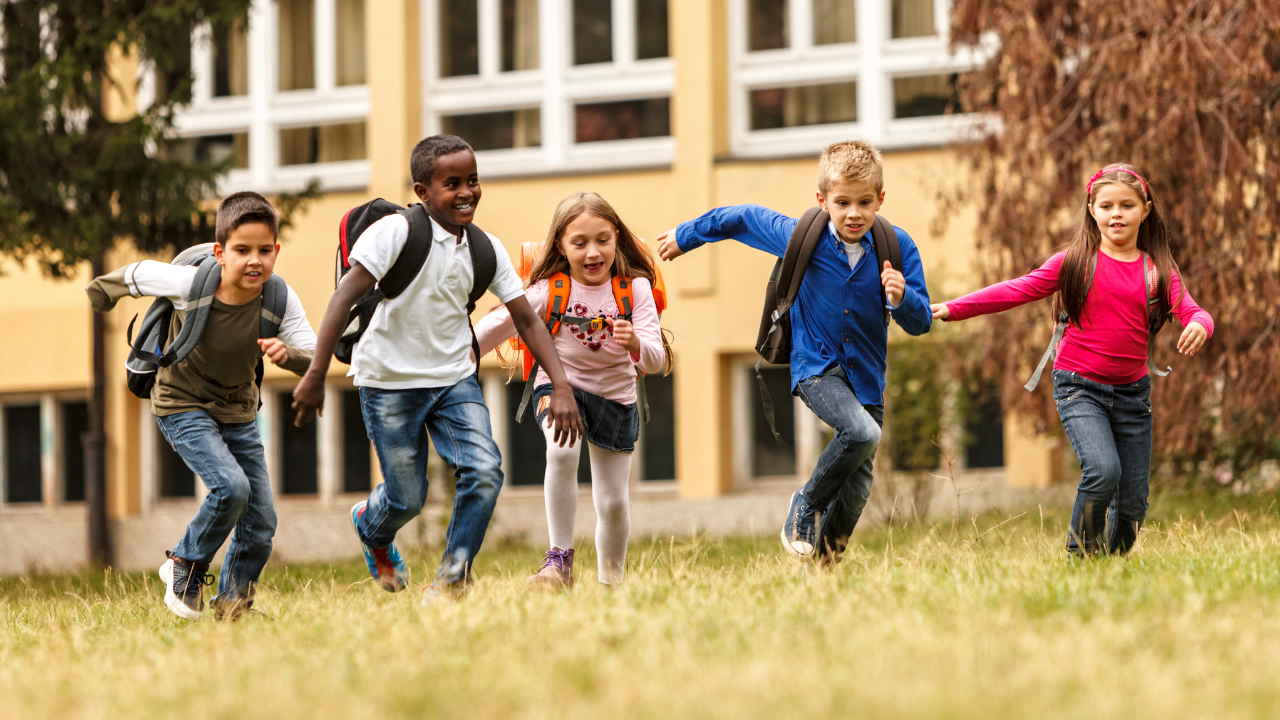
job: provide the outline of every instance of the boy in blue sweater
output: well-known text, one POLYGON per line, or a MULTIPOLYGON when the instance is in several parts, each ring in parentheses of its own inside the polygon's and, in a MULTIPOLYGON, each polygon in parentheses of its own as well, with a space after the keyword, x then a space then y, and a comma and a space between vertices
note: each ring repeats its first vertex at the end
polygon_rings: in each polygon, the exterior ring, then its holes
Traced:
MULTIPOLYGON (((792 332, 791 373, 792 389, 817 416, 835 430, 835 436, 822 453, 808 483, 793 496, 781 535, 785 550, 798 557, 837 563, 868 499, 872 483, 872 461, 881 437, 888 329, 884 309, 911 336, 927 333, 931 324, 930 302, 917 247, 905 231, 894 227, 901 252, 903 272, 895 271, 887 259, 876 257, 870 229, 884 198, 882 160, 879 151, 864 141, 843 141, 824 149, 819 162, 817 201, 831 219, 811 258, 790 316, 792 332), (888 305, 882 308, 881 286, 888 305)), ((672 260, 707 243, 731 238, 781 258, 798 221, 754 204, 715 209, 658 237, 661 258, 672 260)))

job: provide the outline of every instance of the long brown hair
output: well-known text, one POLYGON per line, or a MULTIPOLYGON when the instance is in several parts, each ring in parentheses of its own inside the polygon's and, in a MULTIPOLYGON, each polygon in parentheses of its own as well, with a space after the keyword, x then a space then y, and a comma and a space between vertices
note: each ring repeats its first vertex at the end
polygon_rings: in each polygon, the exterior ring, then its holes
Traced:
MULTIPOLYGON (((642 277, 656 285, 656 266, 644 242, 627 227, 613 207, 599 194, 592 192, 577 192, 561 201, 556 210, 545 242, 539 249, 531 270, 527 286, 548 278, 557 273, 570 274, 570 265, 560 245, 569 224, 584 214, 600 218, 612 224, 617 232, 616 246, 611 275, 632 278, 642 277)), ((673 363, 673 354, 665 329, 660 334, 662 338, 666 359, 665 375, 670 375, 673 363)), ((500 364, 514 371, 520 359, 510 360, 499 351, 498 357, 500 364)))
POLYGON ((1087 191, 1079 225, 1073 237, 1066 246, 1066 254, 1059 272, 1058 293, 1055 299, 1055 315, 1064 310, 1070 323, 1082 326, 1084 305, 1090 284, 1090 264, 1095 263, 1102 241, 1101 233, 1091 211, 1091 207, 1101 187, 1112 184, 1121 184, 1133 190, 1139 197, 1152 204, 1146 218, 1140 224, 1137 241, 1138 249, 1150 255, 1158 273, 1157 293, 1158 311, 1157 329, 1167 321, 1171 314, 1170 290, 1172 273, 1178 271, 1169 246, 1169 233, 1163 216, 1162 205, 1148 182, 1141 179, 1141 173, 1132 165, 1117 163, 1106 166, 1096 175, 1087 191))

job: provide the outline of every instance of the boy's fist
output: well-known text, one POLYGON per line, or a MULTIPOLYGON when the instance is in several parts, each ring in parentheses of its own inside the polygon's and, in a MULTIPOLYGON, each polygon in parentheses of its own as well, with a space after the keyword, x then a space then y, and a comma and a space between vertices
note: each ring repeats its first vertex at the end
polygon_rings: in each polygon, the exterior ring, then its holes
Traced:
POLYGON ((890 305, 895 307, 901 303, 905 292, 905 281, 902 273, 894 269, 889 261, 884 261, 881 277, 882 285, 883 285, 890 305))
POLYGON ((283 365, 288 359, 288 352, 285 344, 277 338, 265 338, 257 341, 266 356, 276 365, 283 365))
POLYGON ((662 260, 669 261, 685 254, 679 247, 676 241, 676 228, 658 235, 656 240, 659 244, 659 255, 662 260))

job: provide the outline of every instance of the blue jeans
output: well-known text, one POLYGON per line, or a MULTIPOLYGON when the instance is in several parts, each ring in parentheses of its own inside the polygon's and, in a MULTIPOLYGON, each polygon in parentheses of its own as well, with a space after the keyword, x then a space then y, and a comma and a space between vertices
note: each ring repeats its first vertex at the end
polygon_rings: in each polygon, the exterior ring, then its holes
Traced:
POLYGON ((435 580, 440 586, 469 581, 472 561, 480 549, 503 482, 499 450, 492 438, 489 415, 477 378, 473 375, 452 386, 398 390, 360 387, 363 417, 378 457, 384 482, 374 488, 357 528, 363 541, 373 549, 391 544, 398 530, 422 512, 428 492, 427 468, 429 441, 434 442, 439 455, 453 470, 457 480, 454 507, 446 535, 446 547, 435 580))
POLYGON ((1134 544, 1148 507, 1149 477, 1151 458, 1152 425, 1149 375, 1133 383, 1113 386, 1089 380, 1074 372, 1054 370, 1054 395, 1062 423, 1080 461, 1082 472, 1066 546, 1069 552, 1092 554, 1102 550, 1102 537, 1105 531, 1105 552, 1126 553, 1134 544))
POLYGON ((821 509, 822 517, 819 538, 820 553, 839 559, 867 503, 873 482, 872 468, 874 455, 881 438, 884 413, 883 405, 861 405, 842 368, 836 366, 832 371, 802 380, 795 389, 803 402, 824 422, 834 429, 835 435, 821 454, 811 477, 802 490, 808 507, 821 509))
POLYGON ((225 424, 214 421, 203 409, 155 418, 162 434, 191 470, 201 478, 209 492, 172 554, 194 563, 209 563, 230 535, 231 541, 220 572, 218 600, 232 602, 241 599, 252 599, 257 581, 270 555, 277 521, 260 433, 254 422, 225 424))

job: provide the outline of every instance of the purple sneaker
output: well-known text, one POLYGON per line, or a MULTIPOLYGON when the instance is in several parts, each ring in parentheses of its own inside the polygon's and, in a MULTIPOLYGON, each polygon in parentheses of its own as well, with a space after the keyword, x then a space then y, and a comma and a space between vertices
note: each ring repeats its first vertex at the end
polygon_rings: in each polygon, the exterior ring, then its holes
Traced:
POLYGON ((574 549, 563 550, 553 547, 547 553, 538 571, 527 580, 527 585, 531 588, 559 588, 570 589, 573 585, 573 567, 574 549))

